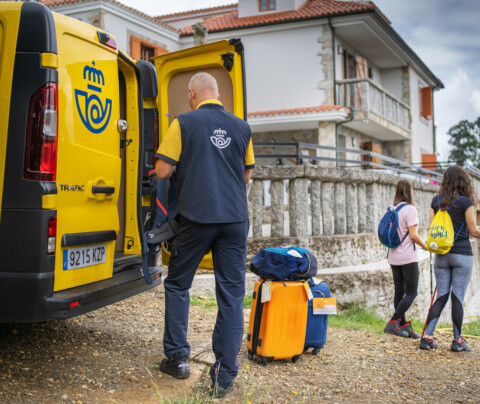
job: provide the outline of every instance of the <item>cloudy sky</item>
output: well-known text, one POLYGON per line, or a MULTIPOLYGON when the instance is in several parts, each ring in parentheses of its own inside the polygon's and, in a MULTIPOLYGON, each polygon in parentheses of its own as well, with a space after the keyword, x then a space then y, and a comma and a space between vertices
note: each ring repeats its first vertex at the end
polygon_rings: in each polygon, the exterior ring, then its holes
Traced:
MULTIPOLYGON (((375 0, 374 2, 391 21, 393 27, 444 84, 446 88, 435 93, 435 120, 437 128, 439 160, 446 161, 448 157, 448 129, 463 119, 472 120, 480 116, 480 0, 375 0)), ((217 6, 235 3, 235 0, 121 0, 121 2, 151 15, 158 15, 217 6)))

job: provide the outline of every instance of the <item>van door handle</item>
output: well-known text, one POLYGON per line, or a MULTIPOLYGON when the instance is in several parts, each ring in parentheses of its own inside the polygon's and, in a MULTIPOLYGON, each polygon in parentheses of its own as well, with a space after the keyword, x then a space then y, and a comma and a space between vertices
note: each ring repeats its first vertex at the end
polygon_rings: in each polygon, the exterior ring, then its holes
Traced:
POLYGON ((92 186, 92 193, 95 194, 101 194, 99 193, 107 194, 111 194, 115 193, 115 187, 111 186, 92 186))

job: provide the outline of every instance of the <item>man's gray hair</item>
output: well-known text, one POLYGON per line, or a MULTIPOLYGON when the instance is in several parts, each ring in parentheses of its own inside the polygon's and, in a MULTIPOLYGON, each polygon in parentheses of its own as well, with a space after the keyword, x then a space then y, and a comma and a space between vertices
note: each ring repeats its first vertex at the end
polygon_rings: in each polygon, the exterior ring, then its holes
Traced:
POLYGON ((216 79, 210 74, 205 72, 201 72, 195 74, 190 80, 188 85, 188 89, 192 89, 197 93, 202 94, 206 92, 212 94, 216 97, 218 94, 218 87, 216 79))

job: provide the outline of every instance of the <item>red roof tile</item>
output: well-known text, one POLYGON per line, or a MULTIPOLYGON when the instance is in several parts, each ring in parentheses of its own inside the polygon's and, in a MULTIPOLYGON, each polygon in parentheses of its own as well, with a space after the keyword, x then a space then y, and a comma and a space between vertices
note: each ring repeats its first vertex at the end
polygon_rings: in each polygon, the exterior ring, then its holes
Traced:
POLYGON ((177 17, 184 16, 194 15, 198 13, 211 12, 219 11, 221 10, 228 9, 239 6, 236 2, 232 4, 214 7, 198 9, 196 10, 191 10, 187 11, 168 14, 162 15, 155 17, 156 18, 160 19, 177 17))
POLYGON ((341 111, 341 110, 350 111, 347 107, 340 105, 321 105, 319 106, 309 107, 289 109, 262 111, 253 112, 247 113, 248 117, 270 116, 279 115, 285 115, 302 114, 318 112, 341 111))
MULTIPOLYGON (((106 0, 111 3, 119 6, 127 10, 144 18, 148 19, 169 29, 178 32, 178 30, 172 26, 162 21, 148 15, 138 10, 131 7, 125 5, 118 1, 114 0, 106 0)), ((86 3, 95 0, 44 0, 38 2, 50 8, 53 8, 59 6, 70 4, 82 3, 86 3)))
MULTIPOLYGON (((297 9, 289 11, 274 13, 263 14, 240 18, 238 16, 238 11, 233 11, 220 16, 210 18, 203 21, 210 32, 229 30, 264 25, 313 19, 329 16, 347 14, 357 12, 377 10, 376 6, 370 1, 347 1, 325 0, 307 0, 304 4, 297 9)), ((181 35, 189 35, 194 34, 191 25, 180 29, 181 35)))

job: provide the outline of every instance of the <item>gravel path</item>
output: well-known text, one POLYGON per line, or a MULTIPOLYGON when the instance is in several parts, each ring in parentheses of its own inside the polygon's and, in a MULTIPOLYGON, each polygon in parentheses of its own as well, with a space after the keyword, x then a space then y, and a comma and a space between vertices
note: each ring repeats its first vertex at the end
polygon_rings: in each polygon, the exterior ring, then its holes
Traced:
MULTIPOLYGON (((162 288, 151 291, 89 314, 68 320, 29 325, 0 325, 0 403, 134 403, 189 402, 210 402, 204 399, 208 384, 207 367, 203 363, 191 362, 192 375, 189 379, 179 381, 161 373, 151 366, 162 359, 163 299, 162 288)), ((439 351, 426 352, 418 350, 418 342, 381 334, 371 334, 360 331, 329 328, 326 347, 316 357, 306 352, 295 365, 289 361, 278 361, 265 366, 247 360, 245 343, 239 356, 240 373, 235 383, 236 390, 223 401, 235 403, 272 403, 317 402, 350 403, 354 402, 393 403, 420 401, 442 403, 480 402, 480 342, 471 339, 472 352, 453 353, 449 350, 451 337, 439 335, 439 351)), ((208 360, 208 349, 216 313, 201 307, 191 307, 189 338, 193 351, 198 352, 207 349, 200 357, 208 360)), ((245 310, 246 324, 250 310, 245 310)))

